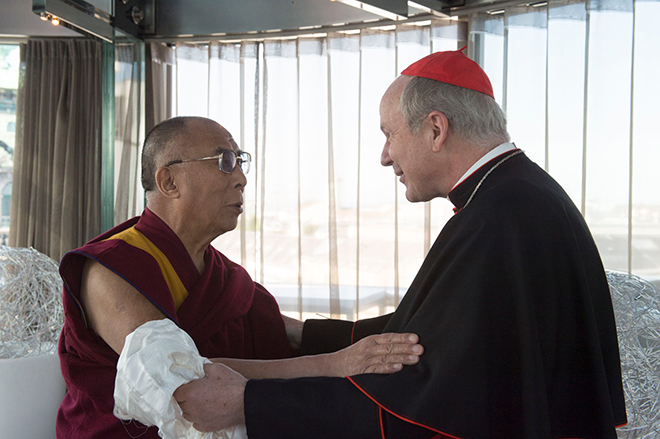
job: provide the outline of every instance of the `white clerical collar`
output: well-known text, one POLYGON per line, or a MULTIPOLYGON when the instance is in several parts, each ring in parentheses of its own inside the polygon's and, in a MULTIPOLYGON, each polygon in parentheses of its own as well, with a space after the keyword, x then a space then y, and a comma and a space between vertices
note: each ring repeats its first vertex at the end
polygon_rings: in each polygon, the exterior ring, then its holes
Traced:
POLYGON ((503 143, 488 152, 483 156, 467 170, 454 186, 452 189, 456 187, 482 166, 494 158, 507 152, 516 149, 516 146, 512 143, 503 143))

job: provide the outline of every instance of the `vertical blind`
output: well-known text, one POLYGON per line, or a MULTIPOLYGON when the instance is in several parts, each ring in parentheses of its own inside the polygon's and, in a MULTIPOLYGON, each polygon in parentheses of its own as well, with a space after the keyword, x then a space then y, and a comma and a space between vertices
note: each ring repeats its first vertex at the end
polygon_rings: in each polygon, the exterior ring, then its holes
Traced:
POLYGON ((586 2, 554 1, 539 7, 511 7, 497 13, 473 13, 467 21, 435 19, 427 22, 287 38, 201 44, 181 43, 168 47, 152 43, 151 53, 173 65, 172 92, 173 114, 211 117, 227 128, 242 148, 252 154, 253 162, 245 192, 246 208, 237 229, 214 240, 214 245, 243 266, 276 296, 284 312, 303 319, 318 314, 352 319, 373 316, 393 310, 411 282, 432 242, 452 213, 450 203, 443 199, 411 205, 391 169, 379 165, 384 138, 378 127, 380 97, 402 69, 424 55, 441 50, 456 50, 469 44, 469 54, 482 65, 491 78, 496 96, 506 112, 513 141, 561 183, 587 218, 607 269, 629 271, 652 280, 660 278, 660 177, 660 148, 652 130, 654 121, 660 119, 660 88, 654 78, 660 63, 659 31, 652 18, 660 10, 658 1, 607 0, 586 2))
POLYGON ((581 2, 562 0, 538 7, 511 7, 497 13, 476 13, 471 16, 470 41, 497 90, 497 98, 506 111, 512 138, 529 156, 558 180, 585 216, 596 241, 606 268, 634 273, 655 282, 660 280, 660 184, 660 146, 653 128, 660 115, 660 86, 654 78, 660 66, 659 30, 655 18, 660 10, 660 1, 609 0, 581 2))
POLYGON ((391 169, 380 166, 380 154, 385 139, 379 129, 379 105, 381 96, 400 71, 415 60, 436 50, 455 50, 467 44, 467 23, 454 20, 434 20, 420 23, 283 39, 197 44, 175 44, 174 114, 207 116, 219 122, 229 130, 242 148, 252 154, 253 162, 245 192, 246 206, 237 230, 220 237, 213 244, 227 255, 247 268, 254 279, 266 285, 277 298, 284 312, 303 319, 319 313, 326 316, 353 318, 375 316, 392 310, 406 291, 434 238, 451 214, 451 205, 442 199, 420 206, 408 203, 391 169))

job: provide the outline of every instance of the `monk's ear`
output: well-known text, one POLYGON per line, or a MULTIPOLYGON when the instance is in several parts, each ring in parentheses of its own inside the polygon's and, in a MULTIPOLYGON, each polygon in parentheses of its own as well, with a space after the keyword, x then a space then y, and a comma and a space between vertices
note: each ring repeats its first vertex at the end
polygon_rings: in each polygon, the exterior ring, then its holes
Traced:
POLYGON ((178 198, 180 194, 179 188, 177 184, 176 173, 172 168, 168 167, 161 167, 156 171, 155 178, 156 185, 160 193, 166 197, 171 198, 178 198))
POLYGON ((433 141, 432 152, 439 152, 446 141, 449 129, 449 125, 447 117, 441 112, 436 110, 430 113, 427 117, 427 122, 429 124, 433 134, 433 141))

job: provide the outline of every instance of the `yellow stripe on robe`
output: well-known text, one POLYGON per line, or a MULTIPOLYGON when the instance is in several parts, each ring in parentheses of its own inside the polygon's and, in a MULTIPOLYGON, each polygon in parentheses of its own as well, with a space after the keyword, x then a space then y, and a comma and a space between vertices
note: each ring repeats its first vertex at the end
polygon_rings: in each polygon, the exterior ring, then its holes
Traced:
POLYGON ((170 262, 160 249, 156 246, 145 236, 133 227, 127 229, 112 236, 105 240, 120 239, 134 247, 138 248, 147 252, 155 259, 159 266, 163 276, 169 288, 174 301, 175 309, 177 310, 189 294, 170 262))

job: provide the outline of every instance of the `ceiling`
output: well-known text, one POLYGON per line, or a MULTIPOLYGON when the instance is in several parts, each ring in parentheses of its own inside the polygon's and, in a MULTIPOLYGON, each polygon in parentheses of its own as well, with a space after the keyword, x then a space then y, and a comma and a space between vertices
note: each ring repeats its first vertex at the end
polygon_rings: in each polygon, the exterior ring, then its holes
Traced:
MULTIPOLYGON (((159 39, 173 39, 179 37, 202 37, 221 34, 241 35, 258 31, 281 30, 293 30, 304 28, 381 20, 381 16, 345 4, 340 1, 324 0, 125 0, 129 8, 133 2, 155 2, 155 18, 154 33, 146 36, 159 39)), ((56 27, 32 12, 32 0, 0 0, 0 43, 15 36, 46 36, 61 37, 80 36, 77 32, 60 25, 56 27)), ((438 5, 450 5, 462 8, 474 5, 491 5, 501 3, 516 2, 516 0, 413 0, 416 2, 439 10, 438 5)), ((98 7, 101 3, 107 7, 117 0, 86 0, 98 7)), ((374 4, 384 4, 388 2, 401 2, 406 0, 362 0, 374 4)), ((46 1, 54 3, 76 2, 81 0, 37 0, 42 3, 46 1)), ((422 11, 409 8, 409 15, 422 11)))
POLYGON ((197 0, 193 1, 177 0, 157 0, 156 27, 158 37, 186 35, 208 35, 218 33, 244 33, 252 31, 283 29, 296 29, 302 27, 374 20, 382 17, 349 6, 338 1, 322 0, 197 0))
POLYGON ((51 23, 43 21, 37 15, 32 12, 32 0, 0 0, 0 36, 50 36, 61 37, 76 36, 80 34, 62 26, 53 26, 51 23))
MULTIPOLYGON (((256 31, 283 29, 296 29, 304 27, 360 22, 382 18, 377 15, 351 7, 338 1, 320 0, 156 0, 156 33, 158 37, 174 37, 184 35, 208 35, 222 33, 244 33, 256 31)), ((54 26, 48 22, 40 20, 39 16, 32 12, 32 0, 2 0, 0 4, 0 36, 50 36, 59 37, 76 36, 80 34, 63 26, 54 26)))

